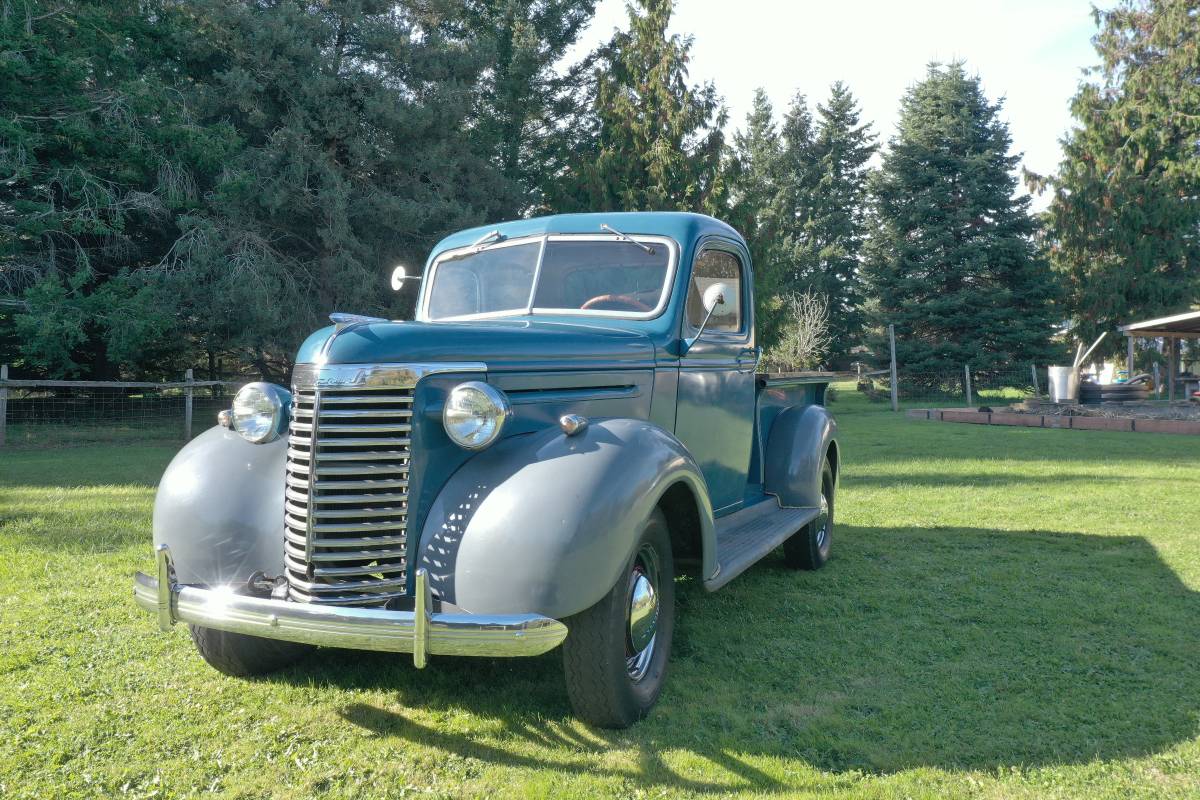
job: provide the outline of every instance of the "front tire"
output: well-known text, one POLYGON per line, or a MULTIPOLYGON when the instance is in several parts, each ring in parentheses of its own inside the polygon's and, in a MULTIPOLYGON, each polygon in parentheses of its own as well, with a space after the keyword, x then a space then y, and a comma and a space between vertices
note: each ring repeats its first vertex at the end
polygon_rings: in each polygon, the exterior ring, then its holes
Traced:
POLYGON ((208 664, 222 673, 235 677, 251 677, 276 671, 299 661, 314 649, 312 645, 258 637, 198 626, 189 625, 191 636, 199 653, 208 664))
POLYGON ((834 521, 835 491, 835 478, 830 462, 827 457, 823 462, 821 482, 822 489, 821 502, 821 513, 811 522, 784 542, 784 554, 787 565, 795 569, 814 570, 821 568, 829 559, 834 521))
POLYGON ((663 513, 656 509, 642 528, 634 553, 609 593, 592 607, 565 620, 569 633, 563 647, 564 670, 568 697, 577 716, 586 722, 604 728, 624 728, 645 717, 657 701, 666 677, 674 623, 674 575, 669 533, 663 513))

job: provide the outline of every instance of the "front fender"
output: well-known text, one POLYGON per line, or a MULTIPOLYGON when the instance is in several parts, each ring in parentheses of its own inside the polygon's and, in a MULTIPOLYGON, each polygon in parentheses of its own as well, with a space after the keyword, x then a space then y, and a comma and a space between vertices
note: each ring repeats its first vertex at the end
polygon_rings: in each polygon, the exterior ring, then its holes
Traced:
POLYGON ((179 582, 211 586, 228 583, 243 583, 257 570, 272 576, 283 575, 284 501, 283 492, 286 456, 286 436, 266 444, 252 444, 233 431, 217 425, 195 438, 174 457, 161 479, 154 504, 153 537, 155 545, 168 544, 179 582))
POLYGON ((767 444, 765 462, 765 491, 778 497, 780 504, 785 507, 819 507, 821 495, 821 475, 823 462, 832 447, 836 449, 837 425, 831 414, 822 405, 791 406, 779 414, 772 424, 767 444))
POLYGON ((594 420, 582 432, 568 437, 556 427, 507 439, 471 459, 452 476, 434 502, 424 524, 415 565, 428 571, 431 585, 441 598, 475 614, 535 613, 561 619, 594 605, 611 589, 633 551, 637 534, 665 492, 679 481, 687 483, 698 503, 705 576, 712 573, 715 550, 711 505, 701 472, 684 446, 670 434, 649 422, 629 419, 594 420))

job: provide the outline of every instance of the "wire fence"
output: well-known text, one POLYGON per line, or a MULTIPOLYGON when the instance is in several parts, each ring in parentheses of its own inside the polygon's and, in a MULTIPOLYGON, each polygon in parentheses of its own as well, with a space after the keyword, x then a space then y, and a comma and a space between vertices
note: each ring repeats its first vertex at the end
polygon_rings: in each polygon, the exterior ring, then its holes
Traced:
MULTIPOLYGON (((6 367, 0 364, 0 447, 32 448, 95 444, 181 444, 215 424, 218 412, 229 407, 235 392, 254 377, 234 376, 215 381, 192 381, 190 369, 182 381, 167 383, 8 380, 6 367)), ((1003 370, 973 370, 964 365, 962 370, 930 372, 896 369, 896 409, 1002 406, 1046 396, 1048 384, 1047 368, 1030 366, 1003 370)), ((865 371, 861 366, 856 374, 857 390, 884 410, 892 406, 892 370, 865 371)))
POLYGON ((219 411, 229 407, 233 395, 247 379, 220 381, 193 381, 189 371, 182 381, 164 383, 134 382, 8 380, 6 368, 0 366, 0 448, 29 448, 108 443, 114 444, 183 443, 214 424, 219 411))
MULTIPOLYGON (((1047 369, 1030 366, 1012 369, 975 371, 965 364, 962 370, 930 372, 926 371, 907 371, 898 367, 896 374, 896 407, 978 407, 982 405, 1006 405, 1041 396, 1047 391, 1047 369)), ((883 404, 891 403, 892 396, 891 369, 859 373, 857 388, 871 400, 883 404)))

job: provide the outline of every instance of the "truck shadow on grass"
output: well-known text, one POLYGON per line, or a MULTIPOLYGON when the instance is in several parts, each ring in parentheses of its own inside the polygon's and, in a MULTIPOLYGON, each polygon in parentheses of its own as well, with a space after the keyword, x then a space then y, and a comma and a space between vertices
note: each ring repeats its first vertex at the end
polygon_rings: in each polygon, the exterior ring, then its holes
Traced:
POLYGON ((662 700, 650 718, 626 732, 599 731, 571 721, 556 652, 530 661, 438 659, 423 673, 386 656, 328 652, 277 679, 396 691, 386 708, 357 702, 340 709, 342 718, 376 734, 499 765, 605 774, 594 756, 614 750, 633 752, 628 768, 609 768, 613 775, 698 790, 795 788, 807 765, 826 772, 886 774, 916 767, 984 770, 1109 760, 1157 753, 1198 734, 1200 596, 1186 587, 1143 537, 953 528, 838 527, 838 556, 820 573, 792 573, 773 555, 718 594, 709 595, 692 580, 681 581, 672 669, 662 700), (432 721, 465 711, 471 723, 448 729, 432 721), (801 761, 780 772, 778 759, 801 761))

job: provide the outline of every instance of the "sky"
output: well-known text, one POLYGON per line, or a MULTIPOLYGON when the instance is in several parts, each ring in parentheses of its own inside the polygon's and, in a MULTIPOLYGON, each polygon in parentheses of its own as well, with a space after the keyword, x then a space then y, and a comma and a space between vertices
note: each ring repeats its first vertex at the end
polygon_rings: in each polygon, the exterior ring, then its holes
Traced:
MULTIPOLYGON (((979 75, 990 100, 1005 99, 1001 117, 1009 123, 1014 151, 1024 153, 1024 166, 1037 173, 1054 172, 1061 156, 1059 141, 1072 124, 1068 105, 1082 77, 1082 69, 1098 61, 1090 40, 1095 30, 1090 0, 794 0, 678 0, 671 33, 694 35, 690 76, 694 83, 713 81, 729 109, 730 129, 742 127, 756 88, 763 86, 780 116, 795 92, 805 93, 812 108, 827 96, 831 82, 844 80, 860 102, 864 120, 872 121, 883 143, 893 134, 900 99, 907 88, 922 77, 929 62, 962 59, 970 71, 979 75)), ((594 21, 575 48, 575 56, 589 51, 627 24, 624 0, 600 0, 594 21)), ((1034 208, 1043 208, 1050 198, 1034 197, 1034 208)))

